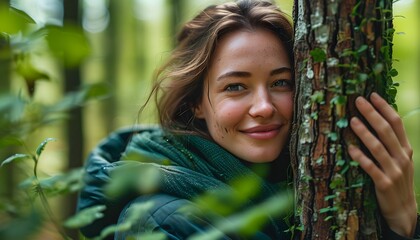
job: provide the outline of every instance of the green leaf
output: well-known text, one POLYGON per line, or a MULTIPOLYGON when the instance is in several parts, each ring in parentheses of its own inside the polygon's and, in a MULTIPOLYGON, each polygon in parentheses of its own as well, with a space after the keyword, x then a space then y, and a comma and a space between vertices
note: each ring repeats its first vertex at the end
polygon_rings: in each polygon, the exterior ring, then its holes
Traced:
POLYGON ((336 194, 332 194, 332 195, 325 196, 324 199, 326 201, 333 199, 334 199, 338 196, 336 194))
POLYGON ((319 210, 319 213, 325 213, 330 211, 330 207, 326 207, 328 208, 323 208, 319 210))
POLYGON ((220 218, 211 225, 217 226, 216 227, 196 234, 190 237, 189 240, 215 239, 219 239, 228 233, 236 233, 244 237, 244 239, 248 239, 247 237, 251 236, 263 226, 269 220, 268 215, 275 217, 284 214, 290 213, 290 209, 292 205, 292 196, 287 193, 283 193, 274 196, 251 208, 245 208, 247 209, 224 218, 220 218))
POLYGON ((200 195, 193 200, 195 204, 199 207, 201 211, 210 214, 216 214, 224 216, 231 214, 238 209, 244 206, 248 201, 256 195, 260 193, 261 188, 261 183, 260 179, 248 175, 240 177, 231 182, 230 184, 234 190, 234 192, 224 188, 216 189, 204 193, 200 195))
POLYGON ((413 109, 409 111, 409 112, 402 116, 403 118, 404 119, 415 115, 420 114, 420 107, 413 109))
POLYGON ((84 168, 78 168, 80 169, 75 169, 59 175, 40 180, 39 184, 40 184, 45 193, 49 196, 55 196, 60 194, 63 195, 63 194, 76 192, 83 187, 83 181, 82 177, 84 173, 84 168))
POLYGON ((95 83, 97 84, 84 85, 83 88, 78 91, 68 93, 56 104, 47 108, 47 112, 60 112, 69 110, 83 105, 87 102, 93 100, 97 100, 102 99, 108 97, 111 93, 110 87, 104 83, 95 83))
POLYGON ((22 60, 16 62, 16 72, 20 75, 28 82, 34 82, 38 80, 48 80, 51 78, 46 73, 36 68, 31 61, 31 59, 29 56, 25 56, 22 60))
POLYGON ((0 166, 1 167, 14 161, 20 160, 27 159, 27 158, 32 159, 33 156, 29 154, 15 154, 9 157, 5 160, 4 160, 0 166))
MULTIPOLYGON (((149 201, 150 202, 132 204, 128 210, 127 216, 124 222, 114 225, 109 226, 102 230, 100 235, 101 239, 103 239, 112 234, 118 231, 120 232, 127 231, 135 224, 137 223, 142 216, 143 215, 152 207, 153 207, 153 203, 149 201)), ((142 239, 144 238, 139 238, 142 239)))
POLYGON ((97 205, 92 207, 81 210, 80 212, 66 220, 63 225, 68 228, 79 228, 85 226, 86 226, 92 223, 96 220, 101 218, 105 216, 102 212, 106 209, 106 205, 97 205))
POLYGON ((340 172, 341 174, 345 174, 349 169, 349 165, 345 165, 341 171, 340 172))
POLYGON ((330 101, 331 104, 339 105, 343 105, 346 104, 347 99, 346 98, 345 96, 341 95, 337 95, 333 97, 330 101))
POLYGON ((124 161, 123 164, 113 169, 110 173, 112 180, 107 183, 104 187, 104 191, 107 196, 111 198, 119 197, 123 194, 128 190, 136 190, 141 193, 147 193, 155 191, 160 183, 161 179, 161 168, 155 164, 147 163, 142 163, 131 161, 124 161))
POLYGON ((107 84, 103 83, 95 83, 97 84, 86 85, 84 89, 83 88, 84 94, 84 101, 87 101, 95 99, 99 99, 104 98, 110 95, 111 91, 109 86, 107 84))
POLYGON ((365 82, 368 78, 368 74, 364 73, 359 73, 358 76, 358 80, 361 82, 365 82))
POLYGON ((363 182, 361 183, 357 183, 350 186, 352 188, 362 188, 364 184, 363 182))
POLYGON ((100 239, 104 239, 108 236, 114 234, 116 232, 121 232, 128 231, 130 229, 131 225, 127 224, 119 224, 117 225, 112 225, 108 226, 102 230, 100 235, 100 239))
POLYGON ((22 11, 15 8, 9 8, 8 4, 0 3, 0 32, 6 33, 10 35, 15 34, 19 32, 27 29, 29 25, 35 23, 34 20, 29 17, 29 15, 22 11))
POLYGON ((398 75, 398 71, 397 70, 393 68, 394 69, 392 69, 389 71, 389 75, 392 77, 396 77, 398 75))
POLYGON ((337 127, 342 128, 346 128, 348 125, 348 120, 346 118, 342 118, 338 120, 336 124, 337 124, 337 127))
POLYGON ((49 46, 52 52, 58 57, 63 60, 67 67, 74 67, 80 64, 90 53, 90 46, 86 37, 84 34, 83 29, 75 25, 65 24, 65 27, 55 27, 51 26, 47 28, 48 34, 46 38, 49 46))
POLYGON ((338 138, 338 134, 335 132, 331 132, 327 134, 327 137, 332 141, 336 141, 338 138))
POLYGON ((320 209, 319 212, 320 213, 334 212, 338 210, 338 208, 334 206, 335 207, 328 206, 328 207, 320 209))
MULTIPOLYGON (((354 51, 351 49, 344 49, 342 53, 341 52, 340 57, 345 57, 354 55, 354 51)), ((348 68, 352 67, 352 65, 344 64, 340 65, 344 67, 350 67, 348 68)))
POLYGON ((351 16, 357 16, 359 15, 358 10, 359 12, 359 8, 362 2, 358 2, 353 8, 352 11, 351 16))
POLYGON ((320 156, 319 158, 315 160, 315 163, 319 165, 320 163, 321 165, 324 160, 323 156, 320 156))
POLYGON ((322 62, 326 60, 327 56, 324 50, 323 50, 319 48, 315 48, 314 50, 310 51, 310 55, 312 56, 314 63, 317 63, 322 62))
POLYGON ((351 161, 349 162, 350 166, 356 167, 360 165, 358 162, 354 161, 351 161))
POLYGON ((387 89, 386 91, 387 95, 391 98, 390 99, 396 98, 395 97, 397 93, 397 89, 395 87, 391 87, 387 89))
POLYGON ((357 50, 357 54, 358 52, 359 54, 367 50, 368 48, 368 46, 367 45, 364 45, 360 46, 361 47, 357 50))
POLYGON ((338 159, 340 160, 337 160, 336 164, 339 166, 343 166, 344 165, 346 161, 342 159, 338 159))
POLYGON ((39 157, 45 148, 46 144, 47 144, 52 141, 54 141, 57 139, 53 138, 48 138, 44 140, 38 147, 36 151, 36 155, 39 157))
POLYGON ((320 103, 321 105, 324 101, 324 92, 322 91, 317 91, 315 92, 310 96, 311 102, 316 103, 320 103))

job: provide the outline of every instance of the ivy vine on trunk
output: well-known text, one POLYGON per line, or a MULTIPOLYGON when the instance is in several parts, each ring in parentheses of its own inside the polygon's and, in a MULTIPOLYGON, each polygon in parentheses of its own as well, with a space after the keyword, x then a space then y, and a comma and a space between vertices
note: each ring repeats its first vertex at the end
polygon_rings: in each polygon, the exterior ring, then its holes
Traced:
POLYGON ((392 77, 398 73, 392 66, 392 40, 394 31, 392 23, 392 0, 350 0, 346 1, 334 0, 295 0, 294 8, 295 36, 295 59, 296 85, 294 125, 292 135, 291 152, 296 194, 295 199, 295 239, 380 239, 380 224, 373 187, 370 179, 347 154, 347 147, 349 143, 361 145, 348 127, 349 118, 358 114, 353 103, 357 96, 367 96, 374 90, 395 106, 396 84, 392 82, 392 77))

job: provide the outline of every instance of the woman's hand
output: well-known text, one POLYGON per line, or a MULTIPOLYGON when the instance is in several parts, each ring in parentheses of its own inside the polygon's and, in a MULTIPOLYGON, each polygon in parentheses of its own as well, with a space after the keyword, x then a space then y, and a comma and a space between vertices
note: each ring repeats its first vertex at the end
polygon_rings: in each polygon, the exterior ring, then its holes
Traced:
POLYGON ((370 99, 370 103, 365 99, 361 97, 356 99, 356 106, 359 111, 376 133, 372 133, 357 117, 352 118, 350 124, 352 129, 367 148, 378 163, 377 165, 357 147, 350 145, 348 151, 353 160, 357 161, 364 170, 372 179, 374 183, 377 197, 381 212, 389 227, 395 232, 402 236, 412 237, 415 230, 417 218, 417 207, 413 184, 414 167, 412 159, 413 151, 410 145, 403 126, 402 120, 392 107, 376 93, 372 93, 370 99))

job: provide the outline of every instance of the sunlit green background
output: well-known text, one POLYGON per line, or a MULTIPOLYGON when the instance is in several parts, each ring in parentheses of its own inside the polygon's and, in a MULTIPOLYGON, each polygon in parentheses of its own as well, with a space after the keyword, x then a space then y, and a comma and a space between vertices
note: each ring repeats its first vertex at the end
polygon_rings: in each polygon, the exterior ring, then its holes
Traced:
MULTIPOLYGON (((92 54, 81 66, 83 84, 105 82, 111 86, 112 96, 106 100, 93 102, 83 108, 84 134, 85 142, 84 157, 103 138, 110 132, 121 127, 133 125, 137 123, 154 123, 154 109, 147 108, 139 117, 138 111, 146 99, 152 77, 156 68, 165 60, 174 44, 174 32, 177 28, 174 24, 173 0, 82 0, 81 5, 83 14, 81 17, 83 26, 92 48, 92 54)), ((414 149, 414 160, 416 164, 416 187, 420 193, 420 48, 420 0, 399 0, 394 5, 394 21, 396 32, 394 39, 394 65, 400 74, 394 79, 400 83, 397 101, 400 113, 403 117, 408 135, 414 149)), ((50 143, 43 157, 40 168, 44 173, 53 175, 67 170, 68 161, 67 157, 68 145, 65 139, 64 123, 58 122, 50 126, 39 129, 27 139, 28 148, 35 148, 44 139, 48 137, 58 138, 56 142, 50 143)), ((63 94, 63 79, 61 66, 51 58, 41 55, 36 57, 36 66, 51 75, 51 82, 38 82, 35 100, 50 103, 57 101, 63 94)), ((11 0, 13 5, 25 11, 40 24, 53 23, 59 25, 62 21, 62 8, 60 1, 48 0, 11 0)), ((226 2, 213 0, 183 0, 180 12, 175 16, 180 24, 192 16, 200 9, 212 3, 226 2)), ((288 13, 292 13, 292 0, 278 1, 279 5, 288 13)), ((17 93, 23 88, 23 81, 16 76, 12 84, 13 91, 17 93)), ((57 198, 53 204, 59 206, 61 200, 57 198)))

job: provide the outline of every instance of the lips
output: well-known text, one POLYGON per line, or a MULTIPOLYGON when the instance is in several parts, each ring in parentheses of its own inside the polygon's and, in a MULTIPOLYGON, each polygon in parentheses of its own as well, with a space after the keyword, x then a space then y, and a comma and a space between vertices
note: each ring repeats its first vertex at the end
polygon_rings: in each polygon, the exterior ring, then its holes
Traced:
POLYGON ((241 131, 242 132, 248 136, 255 139, 263 140, 273 138, 278 134, 282 125, 278 124, 274 124, 270 125, 264 125, 252 127, 241 131))

